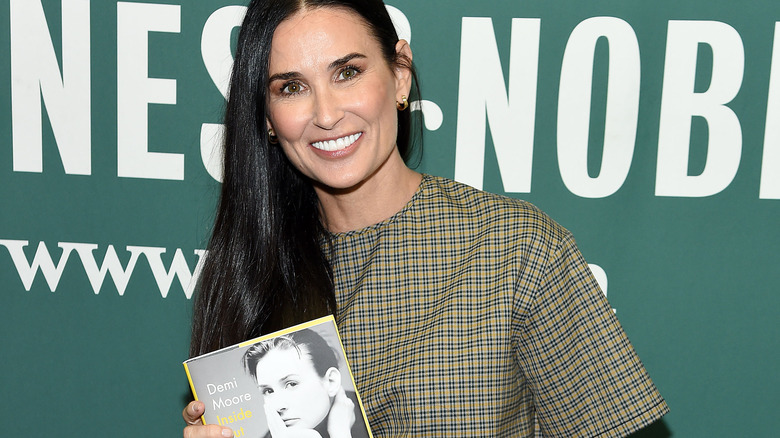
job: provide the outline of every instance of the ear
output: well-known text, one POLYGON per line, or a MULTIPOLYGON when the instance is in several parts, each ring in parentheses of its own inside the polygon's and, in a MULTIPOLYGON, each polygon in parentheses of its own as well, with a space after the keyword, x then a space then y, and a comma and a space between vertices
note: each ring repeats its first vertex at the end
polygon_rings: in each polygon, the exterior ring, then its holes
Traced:
POLYGON ((412 81, 412 73, 411 69, 412 61, 412 52, 407 40, 400 39, 397 43, 395 47, 399 64, 394 67, 394 72, 396 79, 396 101, 401 101, 401 96, 405 96, 409 97, 412 81))
POLYGON ((342 381, 340 371, 334 367, 330 367, 326 372, 324 377, 327 390, 330 397, 335 397, 338 392, 341 388, 342 381))

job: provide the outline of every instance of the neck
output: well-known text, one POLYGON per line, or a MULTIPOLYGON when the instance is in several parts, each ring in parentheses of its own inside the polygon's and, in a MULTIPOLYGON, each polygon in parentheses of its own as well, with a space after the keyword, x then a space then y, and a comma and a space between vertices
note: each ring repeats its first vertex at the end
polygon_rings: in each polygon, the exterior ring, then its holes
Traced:
POLYGON ((382 221, 390 217, 402 209, 410 200, 418 189, 422 176, 405 166, 399 154, 396 159, 392 159, 379 170, 357 186, 346 189, 334 189, 315 185, 315 190, 319 199, 323 217, 327 228, 332 232, 345 232, 364 228, 382 221))

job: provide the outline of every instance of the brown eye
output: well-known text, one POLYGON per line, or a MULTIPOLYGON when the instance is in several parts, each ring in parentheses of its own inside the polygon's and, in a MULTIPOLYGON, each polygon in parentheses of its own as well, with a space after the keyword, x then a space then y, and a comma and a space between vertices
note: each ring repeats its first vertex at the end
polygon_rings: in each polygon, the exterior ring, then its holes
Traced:
POLYGON ((282 88, 282 92, 288 94, 296 94, 301 92, 302 88, 300 84, 295 82, 290 82, 292 83, 288 83, 282 88))
POLYGON ((288 82, 283 85, 279 88, 279 93, 292 96, 293 95, 303 93, 304 91, 303 85, 299 82, 295 81, 296 82, 288 82))
POLYGON ((356 68, 352 67, 348 67, 343 70, 342 71, 340 75, 340 79, 345 80, 349 80, 354 78, 358 74, 358 70, 356 68))

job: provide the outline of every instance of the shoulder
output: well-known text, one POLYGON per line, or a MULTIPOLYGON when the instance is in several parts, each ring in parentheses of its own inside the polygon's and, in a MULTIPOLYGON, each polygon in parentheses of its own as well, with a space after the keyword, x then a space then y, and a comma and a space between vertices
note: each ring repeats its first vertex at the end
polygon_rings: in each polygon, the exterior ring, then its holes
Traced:
POLYGON ((567 230, 534 205, 526 201, 483 191, 453 180, 437 176, 425 175, 422 206, 424 213, 433 219, 446 220, 454 220, 462 226, 475 227, 482 230, 490 230, 516 236, 521 235, 532 235, 554 241, 568 240, 572 237, 567 230))

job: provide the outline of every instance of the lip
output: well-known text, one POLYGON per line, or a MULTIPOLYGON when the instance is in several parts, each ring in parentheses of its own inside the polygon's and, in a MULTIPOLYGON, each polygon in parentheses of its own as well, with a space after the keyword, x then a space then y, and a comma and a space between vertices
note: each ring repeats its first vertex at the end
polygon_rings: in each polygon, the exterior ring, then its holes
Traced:
POLYGON ((310 147, 319 155, 329 158, 338 158, 348 154, 357 147, 361 140, 364 136, 364 132, 360 131, 354 133, 315 141, 310 143, 310 147))
POLYGON ((286 426, 288 427, 293 426, 299 422, 301 420, 298 418, 285 418, 287 419, 282 419, 286 426))

